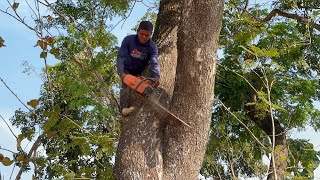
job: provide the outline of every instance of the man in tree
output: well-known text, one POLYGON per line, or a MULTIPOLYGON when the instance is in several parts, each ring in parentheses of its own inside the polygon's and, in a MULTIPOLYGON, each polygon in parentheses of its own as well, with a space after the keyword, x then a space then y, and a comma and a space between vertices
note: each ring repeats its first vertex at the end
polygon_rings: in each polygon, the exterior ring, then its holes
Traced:
POLYGON ((140 76, 144 72, 150 74, 151 78, 154 78, 154 87, 157 87, 159 84, 160 74, 160 70, 158 60, 158 48, 155 42, 151 38, 153 30, 153 24, 149 21, 142 21, 139 25, 136 35, 132 35, 126 36, 122 42, 121 47, 118 53, 117 64, 117 72, 120 77, 122 81, 122 86, 120 92, 120 109, 122 110, 122 114, 125 115, 129 114, 134 108, 129 106, 131 106, 132 99, 129 89, 123 82, 124 77, 128 74, 135 76, 140 76))

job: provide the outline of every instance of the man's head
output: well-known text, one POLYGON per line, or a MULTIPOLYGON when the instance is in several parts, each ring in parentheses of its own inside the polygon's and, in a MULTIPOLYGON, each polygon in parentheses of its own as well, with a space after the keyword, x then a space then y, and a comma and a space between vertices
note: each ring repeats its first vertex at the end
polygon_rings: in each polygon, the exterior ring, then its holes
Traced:
POLYGON ((147 43, 147 42, 150 38, 152 34, 153 30, 153 26, 151 22, 149 21, 142 21, 139 25, 139 27, 137 31, 138 37, 140 43, 143 44, 147 43))

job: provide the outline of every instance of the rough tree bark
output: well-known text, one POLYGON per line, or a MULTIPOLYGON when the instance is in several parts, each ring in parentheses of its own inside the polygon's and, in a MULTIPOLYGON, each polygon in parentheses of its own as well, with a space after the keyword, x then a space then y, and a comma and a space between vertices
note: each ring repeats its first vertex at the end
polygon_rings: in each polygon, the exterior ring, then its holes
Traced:
POLYGON ((213 100, 214 80, 216 61, 216 54, 218 39, 220 32, 224 0, 182 0, 182 10, 181 19, 178 31, 178 40, 177 44, 178 52, 178 58, 176 74, 176 78, 171 108, 172 112, 192 126, 192 129, 179 125, 170 125, 166 127, 165 136, 163 157, 164 163, 164 171, 165 179, 197 179, 202 163, 207 143, 209 133, 211 118, 211 109, 213 100))
POLYGON ((168 93, 171 100, 172 93, 173 93, 175 77, 177 61, 177 31, 181 13, 181 5, 180 1, 165 0, 161 0, 159 8, 159 12, 157 18, 155 31, 153 37, 157 44, 159 49, 159 60, 161 72, 161 82, 160 86, 168 93))
POLYGON ((159 45, 159 49, 161 69, 161 87, 153 97, 161 101, 160 103, 166 106, 171 102, 173 112, 187 122, 192 125, 192 129, 186 127, 179 123, 173 119, 169 119, 165 113, 151 103, 138 96, 135 106, 139 107, 136 112, 124 120, 123 129, 119 142, 114 171, 114 175, 115 179, 169 179, 197 179, 205 151, 209 132, 211 112, 210 113, 213 97, 213 90, 217 44, 218 38, 220 32, 223 8, 223 0, 184 0, 179 3, 179 1, 161 0, 155 34, 156 41, 159 45), (177 55, 177 49, 179 56, 177 66, 177 71, 175 70, 177 55), (173 92, 173 98, 172 103, 170 100, 173 92), (179 26, 179 32, 177 37, 177 29, 179 26))

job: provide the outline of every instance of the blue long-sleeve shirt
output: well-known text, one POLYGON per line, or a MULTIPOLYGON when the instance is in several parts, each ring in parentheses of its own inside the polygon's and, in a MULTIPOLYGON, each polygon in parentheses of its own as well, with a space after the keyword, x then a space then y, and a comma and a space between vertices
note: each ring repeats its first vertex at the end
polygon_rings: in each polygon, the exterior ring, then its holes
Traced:
POLYGON ((150 64, 151 77, 160 79, 160 71, 158 59, 158 48, 155 42, 150 39, 146 44, 141 44, 138 39, 138 35, 128 35, 130 36, 126 36, 122 42, 120 49, 118 53, 117 62, 117 73, 120 75, 126 72, 127 73, 134 75, 141 75, 141 74, 148 64, 150 64))

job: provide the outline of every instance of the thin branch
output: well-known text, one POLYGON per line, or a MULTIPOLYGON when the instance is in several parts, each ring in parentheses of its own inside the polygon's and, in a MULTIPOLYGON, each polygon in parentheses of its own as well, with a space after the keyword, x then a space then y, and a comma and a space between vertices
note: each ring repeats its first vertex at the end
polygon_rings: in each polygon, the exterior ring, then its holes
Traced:
POLYGON ((11 172, 9 180, 11 180, 14 170, 16 166, 16 165, 15 163, 11 172))
MULTIPOLYGON (((53 10, 53 12, 59 16, 59 17, 63 18, 66 23, 71 24, 72 24, 69 20, 58 11, 46 0, 44 0, 47 4, 48 7, 53 10)), ((80 31, 82 30, 77 26, 75 26, 76 29, 80 31)))
POLYGON ((65 115, 61 115, 64 117, 74 124, 75 125, 86 133, 87 133, 91 136, 93 136, 93 134, 88 131, 87 131, 82 127, 79 125, 74 121, 67 116, 65 115))
POLYGON ((131 14, 136 3, 136 1, 134 1, 134 3, 130 11, 129 12, 129 13, 124 20, 124 21, 121 27, 121 29, 128 18, 131 14))
POLYGON ((8 9, 6 11, 0 10, 2 12, 6 14, 7 14, 23 24, 28 28, 33 31, 35 32, 38 37, 41 37, 41 33, 39 32, 34 28, 33 28, 26 23, 24 19, 26 18, 21 18, 20 16, 14 8, 13 10, 13 5, 8 1, 10 0, 7 0, 7 2, 10 6, 11 8, 14 12, 16 16, 15 16, 11 14, 7 11, 8 9))
POLYGON ((40 78, 43 83, 44 81, 44 79, 36 72, 34 67, 30 66, 27 61, 25 61, 21 64, 24 66, 28 66, 26 67, 31 70, 33 72, 40 78))
POLYGON ((5 148, 2 148, 0 145, 0 149, 6 151, 10 152, 14 154, 17 152, 14 152, 5 148))
POLYGON ((6 87, 18 100, 22 105, 25 105, 23 106, 29 110, 29 111, 33 112, 26 104, 22 102, 22 101, 11 89, 4 81, 0 76, 0 80, 6 87))
POLYGON ((14 133, 10 126, 9 125, 0 113, 1 120, 2 119, 3 120, 11 132, 15 137, 17 140, 18 138, 14 133))
POLYGON ((274 9, 260 22, 263 24, 271 20, 274 16, 278 14, 279 15, 283 17, 284 17, 297 20, 299 22, 305 23, 310 25, 312 27, 320 31, 320 25, 313 22, 310 19, 304 18, 296 14, 288 13, 283 11, 279 9, 274 9))
POLYGON ((221 105, 235 118, 246 130, 247 128, 247 130, 252 137, 253 137, 255 141, 265 149, 267 148, 258 140, 258 139, 250 129, 237 117, 234 113, 229 110, 229 108, 227 108, 225 104, 219 99, 217 99, 220 104, 221 102, 221 105))
POLYGON ((28 2, 28 0, 25 0, 25 1, 30 9, 31 9, 35 16, 37 16, 36 12, 34 10, 30 5, 28 2))

